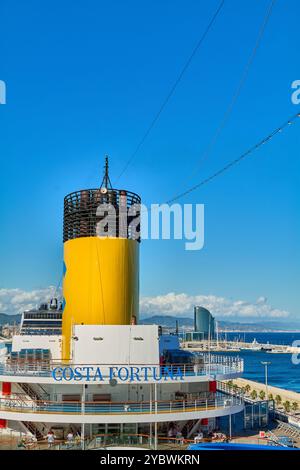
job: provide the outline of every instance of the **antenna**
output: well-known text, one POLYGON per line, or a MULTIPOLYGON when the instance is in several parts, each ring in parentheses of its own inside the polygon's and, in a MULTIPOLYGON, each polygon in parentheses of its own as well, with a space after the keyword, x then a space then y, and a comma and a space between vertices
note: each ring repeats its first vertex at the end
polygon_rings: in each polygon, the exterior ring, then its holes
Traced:
POLYGON ((108 157, 106 154, 105 159, 104 174, 100 188, 108 189, 108 188, 112 189, 112 186, 109 175, 109 164, 108 157))

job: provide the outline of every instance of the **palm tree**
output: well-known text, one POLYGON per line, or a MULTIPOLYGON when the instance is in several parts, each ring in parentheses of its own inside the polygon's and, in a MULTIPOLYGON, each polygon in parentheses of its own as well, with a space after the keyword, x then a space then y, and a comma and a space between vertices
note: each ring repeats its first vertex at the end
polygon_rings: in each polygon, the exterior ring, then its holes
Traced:
POLYGON ((257 398, 257 391, 256 390, 252 390, 251 394, 250 395, 250 396, 252 400, 256 400, 257 398))
POLYGON ((238 388, 237 384, 233 384, 232 388, 234 393, 236 393, 238 389, 238 388))
POLYGON ((251 387, 248 383, 245 387, 245 391, 248 395, 250 393, 251 387))
POLYGON ((299 406, 298 402, 293 402, 292 405, 292 409, 295 413, 299 408, 299 406))
POLYGON ((263 390, 262 389, 259 393, 259 398, 262 400, 264 400, 266 395, 265 391, 263 390))
POLYGON ((279 407, 282 402, 282 399, 280 395, 276 395, 275 398, 276 406, 279 407))
POLYGON ((271 392, 268 397, 269 400, 274 400, 273 394, 271 392))
POLYGON ((291 406, 290 401, 286 400, 283 404, 284 409, 286 413, 289 413, 291 409, 291 406))
POLYGON ((227 383, 228 388, 231 389, 233 386, 233 381, 231 380, 230 379, 227 383))

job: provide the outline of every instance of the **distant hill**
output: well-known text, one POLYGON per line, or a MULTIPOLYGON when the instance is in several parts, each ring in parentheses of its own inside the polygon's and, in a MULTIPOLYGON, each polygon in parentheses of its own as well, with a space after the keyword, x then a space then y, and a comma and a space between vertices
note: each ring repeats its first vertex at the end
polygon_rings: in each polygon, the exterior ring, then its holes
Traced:
MULTIPOLYGON (((219 330, 236 331, 243 331, 241 332, 250 331, 256 332, 287 331, 296 330, 300 331, 300 322, 287 322, 265 321, 253 323, 244 323, 231 321, 223 321, 218 321, 219 330)), ((139 324, 155 324, 170 328, 175 328, 177 319, 179 328, 193 328, 194 322, 193 318, 187 317, 178 317, 170 315, 155 315, 148 318, 141 318, 139 324)), ((9 324, 20 323, 21 319, 21 314, 9 315, 4 313, 0 313, 0 325, 9 324)))
POLYGON ((155 324, 170 328, 173 327, 175 328, 177 319, 179 327, 191 327, 195 324, 192 318, 179 317, 168 315, 156 315, 148 318, 141 318, 139 322, 141 324, 155 324))
MULTIPOLYGON (((218 323, 219 330, 238 331, 246 332, 247 331, 259 332, 278 331, 283 331, 300 330, 300 322, 284 322, 265 321, 253 323, 245 323, 230 321, 224 321, 220 320, 218 323)), ((190 328, 193 327, 194 323, 193 319, 188 317, 179 317, 168 315, 157 315, 147 318, 141 318, 140 321, 141 324, 155 324, 170 328, 175 328, 177 319, 179 327, 186 327, 190 328)))
POLYGON ((9 324, 20 323, 21 319, 21 314, 9 315, 4 313, 0 313, 0 325, 9 324))
POLYGON ((268 332, 285 331, 300 330, 300 322, 283 322, 265 321, 253 323, 230 322, 224 321, 218 321, 219 329, 221 330, 240 331, 245 332, 249 331, 254 332, 268 332))

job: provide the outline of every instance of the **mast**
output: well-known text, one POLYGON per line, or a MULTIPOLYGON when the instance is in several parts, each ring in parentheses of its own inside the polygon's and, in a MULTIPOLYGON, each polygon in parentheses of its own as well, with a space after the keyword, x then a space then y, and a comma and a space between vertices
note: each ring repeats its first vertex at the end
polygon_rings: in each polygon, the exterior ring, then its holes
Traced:
POLYGON ((107 154, 105 157, 104 174, 100 188, 103 188, 108 189, 108 188, 112 189, 112 186, 109 175, 109 162, 107 154))

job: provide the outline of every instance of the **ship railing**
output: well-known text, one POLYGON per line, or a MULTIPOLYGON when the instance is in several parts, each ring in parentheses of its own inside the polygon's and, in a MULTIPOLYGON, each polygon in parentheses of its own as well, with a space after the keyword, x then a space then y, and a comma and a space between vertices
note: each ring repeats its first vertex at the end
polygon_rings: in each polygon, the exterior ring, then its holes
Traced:
MULTIPOLYGON (((127 446, 141 448, 141 446, 150 449, 154 447, 154 437, 144 433, 129 433, 100 433, 93 435, 90 437, 80 438, 80 436, 76 436, 71 442, 65 439, 61 440, 56 440, 54 445, 49 450, 80 450, 83 448, 87 450, 104 449, 108 446, 110 447, 119 446, 127 446)), ((157 435, 157 445, 164 445, 164 449, 176 449, 180 446, 186 446, 189 444, 194 443, 194 439, 188 439, 178 435, 178 437, 169 437, 157 435)), ((212 441, 208 438, 204 438, 203 441, 212 441)))
POLYGON ((37 401, 7 397, 0 398, 0 409, 6 411, 26 412, 30 411, 34 413, 43 413, 52 414, 50 413, 93 415, 128 414, 147 414, 172 413, 203 411, 207 411, 222 408, 229 408, 243 403, 241 397, 228 397, 217 394, 211 398, 200 398, 202 397, 169 400, 145 401, 138 402, 130 401, 118 402, 110 401, 104 402, 87 401, 83 402, 77 401, 60 402, 56 401, 37 401))
POLYGON ((48 359, 48 361, 35 361, 29 362, 25 359, 21 360, 9 360, 5 363, 0 364, 0 375, 13 375, 26 376, 30 375, 45 376, 51 376, 51 364, 48 359))
MULTIPOLYGON (((150 449, 154 447, 154 436, 150 436, 149 434, 137 433, 99 433, 89 437, 82 438, 79 436, 75 436, 73 440, 69 441, 65 439, 59 440, 55 440, 55 444, 48 450, 82 450, 83 448, 87 450, 104 449, 108 446, 112 447, 121 445, 127 447, 127 446, 141 448, 141 447, 150 449)), ((175 437, 168 437, 157 435, 157 441, 158 445, 163 444, 166 449, 176 449, 180 446, 186 446, 195 441, 192 439, 187 439, 181 436, 175 437)), ((43 441, 39 441, 40 446, 43 441)))
POLYGON ((55 373, 59 378, 59 374, 63 372, 65 378, 71 380, 70 376, 76 368, 89 368, 89 373, 93 378, 93 371, 100 367, 103 379, 110 377, 110 369, 115 367, 122 368, 126 368, 133 367, 141 369, 147 367, 148 369, 147 373, 148 379, 156 378, 160 376, 175 375, 184 377, 199 376, 211 376, 237 374, 243 372, 243 360, 229 361, 220 361, 213 358, 208 359, 204 358, 203 362, 189 363, 165 364, 161 365, 155 364, 89 364, 75 364, 69 361, 57 361, 49 360, 29 361, 25 359, 9 360, 0 364, 0 375, 36 376, 43 377, 51 377, 55 373))
POLYGON ((46 403, 49 399, 49 394, 42 394, 35 398, 26 393, 13 393, 7 397, 5 398, 15 400, 16 405, 18 402, 27 406, 31 403, 30 402, 34 403, 37 401, 42 403, 46 403))
POLYGON ((243 371, 243 367, 244 363, 243 359, 238 356, 228 356, 224 355, 199 352, 194 354, 201 358, 205 364, 209 364, 213 366, 223 366, 226 368, 235 368, 240 371, 243 371))
POLYGON ((245 389, 234 384, 229 381, 230 382, 217 381, 217 390, 218 390, 229 395, 244 397, 245 395, 245 389))

